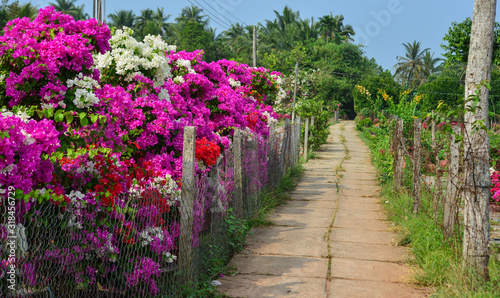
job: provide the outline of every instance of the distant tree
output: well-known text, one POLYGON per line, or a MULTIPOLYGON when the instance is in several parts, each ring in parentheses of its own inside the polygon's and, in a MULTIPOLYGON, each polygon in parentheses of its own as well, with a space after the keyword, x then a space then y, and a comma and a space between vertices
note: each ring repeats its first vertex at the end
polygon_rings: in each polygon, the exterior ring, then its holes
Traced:
POLYGON ((160 35, 165 36, 169 31, 169 23, 167 23, 168 19, 172 16, 169 14, 165 14, 164 12, 164 8, 157 8, 153 18, 153 21, 155 25, 158 29, 160 35))
POLYGON ((49 2, 49 6, 50 5, 54 7, 56 11, 59 11, 64 13, 69 14, 75 13, 76 9, 77 9, 75 5, 76 0, 56 0, 56 2, 49 2))
POLYGON ((425 67, 425 77, 427 77, 432 74, 440 72, 443 68, 442 62, 445 61, 441 58, 434 58, 434 53, 431 54, 430 51, 426 51, 423 57, 423 63, 425 67))
POLYGON ((465 65, 451 65, 443 69, 440 73, 432 74, 429 76, 424 84, 417 89, 424 94, 421 104, 424 109, 431 110, 436 108, 440 102, 442 102, 450 106, 455 106, 463 103, 463 102, 465 71, 465 65))
POLYGON ((180 34, 179 50, 193 51, 195 50, 208 48, 212 40, 211 34, 205 30, 204 25, 196 21, 191 20, 186 22, 181 29, 180 34))
POLYGON ((75 7, 74 12, 69 15, 71 15, 73 16, 75 20, 84 20, 89 19, 89 17, 88 13, 84 12, 84 6, 83 4, 79 6, 77 6, 75 7))
POLYGON ((413 43, 402 43, 406 51, 405 56, 397 56, 398 63, 393 66, 396 68, 395 75, 401 82, 411 87, 414 87, 420 85, 423 78, 425 78, 426 71, 426 67, 424 63, 424 57, 429 48, 421 50, 421 42, 414 41, 413 43))
POLYGON ((355 33, 351 25, 344 25, 343 23, 344 19, 344 15, 336 15, 335 18, 331 12, 329 15, 326 15, 320 18, 319 23, 320 30, 323 37, 328 40, 335 40, 337 43, 343 41, 352 41, 355 33))
MULTIPOLYGON (((453 22, 447 33, 443 39, 446 42, 440 46, 446 51, 443 55, 446 59, 445 63, 447 66, 458 63, 466 64, 468 60, 470 41, 472 21, 470 18, 466 18, 465 20, 459 23, 453 22)), ((500 23, 495 23, 494 35, 493 64, 498 65, 500 64, 500 50, 499 46, 500 40, 500 23)))
POLYGON ((114 13, 109 14, 108 16, 111 20, 112 21, 108 24, 112 27, 115 27, 120 29, 124 27, 133 28, 135 24, 135 15, 132 10, 119 10, 114 13))
POLYGON ((202 24, 203 26, 207 25, 208 21, 208 17, 203 13, 203 9, 201 9, 198 7, 193 5, 193 6, 183 8, 180 14, 176 19, 176 21, 180 23, 183 22, 193 21, 202 24))
POLYGON ((10 19, 26 17, 33 19, 37 16, 39 10, 37 6, 33 5, 30 1, 20 6, 18 6, 16 10, 12 11, 11 10, 11 14, 10 19))

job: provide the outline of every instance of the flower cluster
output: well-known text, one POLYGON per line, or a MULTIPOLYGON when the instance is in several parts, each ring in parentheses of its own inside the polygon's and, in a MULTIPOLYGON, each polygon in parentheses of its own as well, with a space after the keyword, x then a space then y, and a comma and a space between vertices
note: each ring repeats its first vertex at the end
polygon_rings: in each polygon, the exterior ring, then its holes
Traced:
POLYGON ((16 115, 10 116, 0 115, 0 158, 0 184, 6 187, 10 186, 28 193, 34 189, 38 188, 39 184, 48 183, 52 180, 53 164, 45 157, 55 152, 60 147, 59 132, 55 129, 53 121, 45 119, 40 121, 30 120, 26 120, 16 115))
POLYGON ((149 35, 144 38, 144 42, 139 42, 132 37, 133 29, 125 28, 115 30, 113 35, 109 42, 112 50, 95 56, 96 68, 100 70, 103 82, 110 82, 131 81, 138 75, 154 78, 155 86, 162 86, 167 78, 170 77, 170 67, 164 53, 167 51, 175 51, 176 46, 170 46, 163 41, 159 36, 153 36, 149 35))
POLYGON ((220 155, 220 147, 214 142, 209 141, 204 137, 196 140, 195 145, 195 153, 196 159, 204 162, 206 166, 211 166, 216 163, 217 159, 220 155))
POLYGON ((55 11, 52 6, 41 10, 33 22, 28 18, 15 19, 7 23, 4 35, 0 36, 0 52, 3 62, 0 66, 0 72, 5 78, 5 87, 0 87, 0 95, 2 99, 2 104, 7 104, 11 107, 21 104, 30 105, 43 103, 51 105, 55 108, 65 103, 65 93, 68 88, 65 83, 67 77, 74 77, 78 73, 83 72, 90 75, 90 70, 93 65, 93 54, 109 50, 110 31, 108 27, 99 23, 94 19, 82 21, 75 21, 71 16, 55 11))
POLYGON ((491 174, 492 186, 490 190, 492 197, 491 201, 497 204, 500 204, 500 172, 493 170, 492 169, 491 174))
MULTIPOLYGON (((98 282, 105 288, 107 280, 122 280, 121 288, 139 295, 157 295, 156 281, 162 266, 176 261, 178 253, 179 221, 182 169, 183 134, 185 126, 195 126, 197 132, 196 157, 208 167, 206 171, 198 167, 198 175, 206 175, 221 157, 221 149, 229 149, 236 127, 248 132, 253 141, 259 142, 260 152, 245 161, 244 167, 256 173, 248 187, 259 189, 266 178, 265 171, 257 171, 256 165, 267 166, 264 142, 269 133, 269 125, 280 116, 265 102, 282 97, 281 75, 262 68, 257 69, 232 61, 224 60, 208 63, 202 60, 204 51, 178 52, 156 36, 148 36, 141 42, 134 40, 129 29, 116 30, 112 38, 108 26, 94 20, 78 21, 49 7, 42 9, 34 21, 24 18, 9 22, 0 41, 0 55, 4 62, 0 66, 0 76, 6 77, 5 84, 0 83, 0 96, 5 107, 0 116, 0 184, 16 187, 16 205, 29 235, 40 233, 47 236, 38 253, 33 251, 33 262, 23 265, 32 287, 50 282, 41 275, 32 276, 32 270, 57 264, 79 287, 98 282), (60 236, 61 231, 52 227, 64 229, 64 238, 60 236), (142 292, 145 284, 150 292, 142 292), (90 264, 84 260, 97 260, 90 264)), ((193 244, 197 243, 207 212, 225 212, 229 205, 233 188, 231 164, 221 161, 228 171, 217 173, 220 185, 216 187, 206 184, 205 198, 195 205, 193 244)), ((8 257, 0 244, 1 260, 8 257)))

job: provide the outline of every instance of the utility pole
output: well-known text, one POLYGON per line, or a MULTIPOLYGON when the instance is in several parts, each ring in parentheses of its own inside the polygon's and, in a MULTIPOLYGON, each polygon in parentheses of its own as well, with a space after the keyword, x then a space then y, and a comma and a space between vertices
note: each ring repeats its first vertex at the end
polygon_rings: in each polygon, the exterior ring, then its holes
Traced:
POLYGON ((490 145, 488 132, 478 122, 488 127, 488 103, 489 89, 480 83, 490 80, 493 49, 494 33, 496 10, 496 0, 475 0, 472 25, 465 85, 465 114, 464 119, 465 123, 464 142, 464 173, 465 179, 464 188, 464 226, 463 249, 463 265, 465 269, 471 269, 486 280, 489 280, 489 205, 491 181, 489 169, 489 153, 490 145), (478 95, 479 102, 476 107, 474 102, 478 95), (476 94, 478 88, 480 93, 476 94))
POLYGON ((104 20, 103 14, 104 16, 103 9, 103 1, 105 0, 93 0, 93 5, 94 3, 93 10, 93 17, 97 19, 99 22, 103 22, 104 20))
POLYGON ((256 26, 253 26, 253 51, 252 55, 253 61, 253 67, 256 68, 257 66, 257 35, 256 26))

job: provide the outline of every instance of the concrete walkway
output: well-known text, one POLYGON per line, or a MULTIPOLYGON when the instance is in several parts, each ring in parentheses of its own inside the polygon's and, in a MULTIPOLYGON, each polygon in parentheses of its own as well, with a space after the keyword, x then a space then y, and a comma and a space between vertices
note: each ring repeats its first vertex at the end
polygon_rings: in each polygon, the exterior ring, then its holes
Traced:
POLYGON ((237 268, 239 274, 219 279, 222 284, 219 288, 221 292, 233 297, 277 297, 281 296, 298 297, 424 297, 426 293, 405 283, 409 277, 409 268, 403 263, 407 256, 406 248, 391 246, 394 235, 390 229, 390 223, 386 222, 377 195, 379 187, 375 177, 375 169, 370 163, 368 149, 357 135, 353 122, 346 121, 330 127, 331 133, 327 143, 316 152, 317 158, 309 161, 305 166, 306 172, 295 190, 290 193, 292 199, 284 206, 277 209, 269 218, 275 225, 270 227, 253 229, 244 251, 233 258, 232 265, 237 268))

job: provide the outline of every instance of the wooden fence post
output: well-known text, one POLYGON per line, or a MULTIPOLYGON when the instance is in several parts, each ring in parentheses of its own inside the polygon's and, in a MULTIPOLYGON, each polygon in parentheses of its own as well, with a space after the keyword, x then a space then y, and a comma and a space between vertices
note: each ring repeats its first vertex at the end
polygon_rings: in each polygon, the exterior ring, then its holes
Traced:
POLYGON ((309 118, 306 118, 305 127, 304 144, 304 160, 305 164, 307 162, 308 140, 308 136, 309 122, 309 118))
POLYGON ((290 120, 286 118, 285 122, 284 133, 285 133, 284 144, 282 145, 285 150, 281 152, 284 152, 283 167, 283 173, 282 171, 283 177, 286 173, 290 166, 291 154, 290 156, 291 146, 290 146, 292 139, 291 129, 290 120))
POLYGON ((403 185, 403 165, 404 159, 403 148, 404 144, 403 131, 403 119, 398 119, 396 123, 395 143, 395 155, 394 180, 394 189, 400 189, 403 185))
POLYGON ((452 235, 454 231, 454 225, 457 219, 458 210, 457 205, 457 201, 459 193, 460 184, 459 173, 459 157, 460 142, 456 142, 456 136, 461 134, 461 126, 457 124, 452 127, 453 131, 450 143, 450 153, 448 173, 448 177, 446 195, 444 205, 443 224, 445 237, 448 237, 452 235))
POLYGON ((294 165, 295 167, 298 163, 300 151, 300 143, 301 123, 301 118, 299 115, 296 120, 294 131, 295 136, 294 143, 294 165))
POLYGON ((437 220, 439 206, 440 198, 441 198, 442 186, 441 178, 440 176, 441 166, 439 158, 439 154, 436 137, 436 122, 433 120, 431 124, 432 144, 432 148, 434 152, 435 160, 435 171, 436 175, 435 182, 434 187, 435 185, 433 203, 434 215, 434 219, 437 220))
POLYGON ((421 183, 420 179, 421 157, 421 132, 422 124, 421 119, 414 119, 414 132, 413 155, 413 193, 412 191, 413 199, 413 213, 417 214, 420 204, 420 191, 421 183))
POLYGON ((186 283, 190 281, 192 277, 192 239, 193 217, 193 210, 195 195, 195 150, 196 128, 187 126, 184 129, 183 156, 182 182, 181 191, 181 211, 179 249, 179 269, 182 274, 183 282, 186 283))
POLYGON ((274 186, 275 182, 276 152, 276 142, 275 137, 276 139, 275 130, 275 123, 271 123, 270 126, 269 130, 268 147, 268 180, 270 185, 274 186))
POLYGON ((236 214, 238 218, 244 218, 243 201, 243 194, 242 187, 243 189, 242 179, 242 151, 241 153, 242 145, 241 147, 242 141, 242 131, 238 128, 234 128, 234 132, 233 157, 233 163, 235 188, 234 191, 235 208, 236 214))
POLYGON ((337 109, 335 112, 335 123, 338 123, 339 121, 339 112, 337 109))

